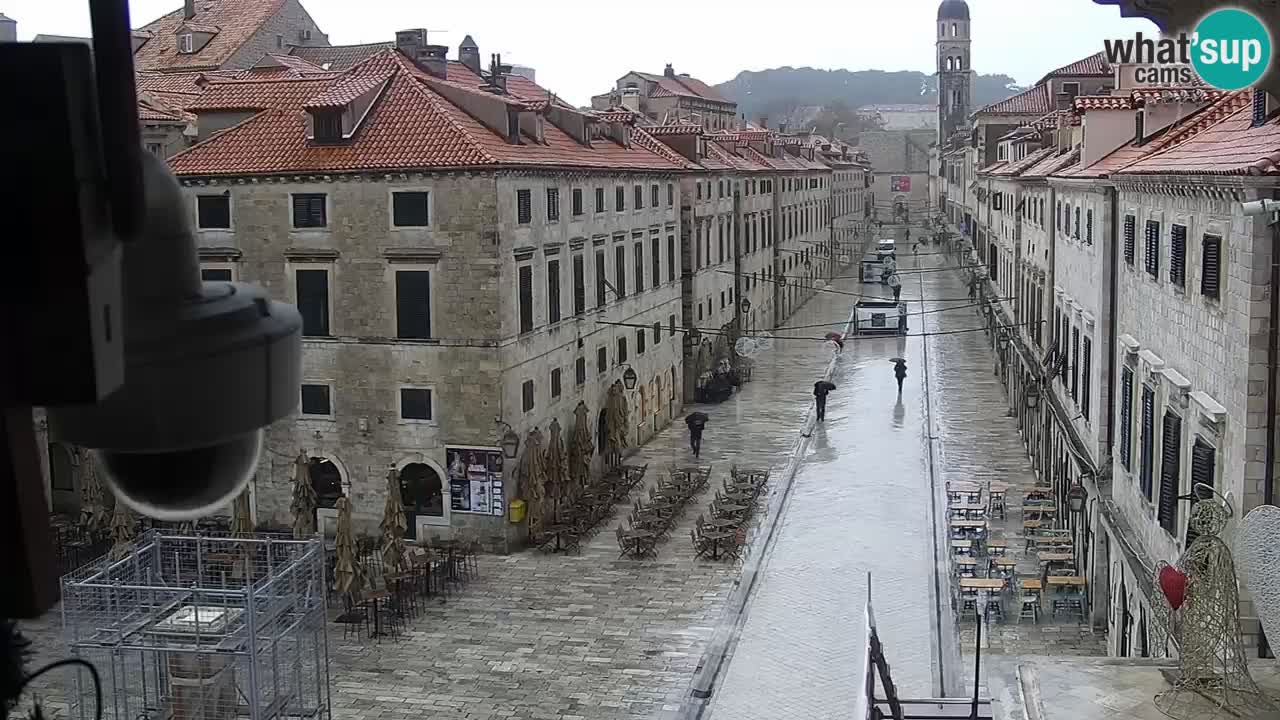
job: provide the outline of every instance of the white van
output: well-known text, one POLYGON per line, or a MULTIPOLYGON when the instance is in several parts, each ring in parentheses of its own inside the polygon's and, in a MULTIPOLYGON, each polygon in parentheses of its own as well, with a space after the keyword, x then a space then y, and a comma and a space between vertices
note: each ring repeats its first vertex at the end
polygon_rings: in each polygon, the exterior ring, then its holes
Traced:
POLYGON ((877 241, 877 254, 881 257, 896 257, 896 244, 894 239, 881 239, 877 241))

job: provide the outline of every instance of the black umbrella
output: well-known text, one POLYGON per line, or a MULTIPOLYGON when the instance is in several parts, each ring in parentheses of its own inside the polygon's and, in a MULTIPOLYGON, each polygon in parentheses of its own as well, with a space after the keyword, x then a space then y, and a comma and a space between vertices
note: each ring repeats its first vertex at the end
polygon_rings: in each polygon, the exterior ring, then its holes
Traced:
POLYGON ((686 423, 691 429, 702 428, 708 422, 709 418, 705 413, 699 412, 693 412, 685 418, 686 423))
POLYGON ((820 381, 815 384, 815 391, 828 392, 836 390, 837 386, 833 383, 828 381, 820 381))

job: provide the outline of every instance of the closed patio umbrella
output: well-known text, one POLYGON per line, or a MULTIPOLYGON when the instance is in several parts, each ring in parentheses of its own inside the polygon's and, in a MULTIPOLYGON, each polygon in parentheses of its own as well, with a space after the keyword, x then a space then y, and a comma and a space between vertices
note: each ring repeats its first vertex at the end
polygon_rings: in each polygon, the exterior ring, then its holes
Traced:
POLYGON ((609 389, 609 403, 607 407, 607 414, 609 449, 612 462, 616 463, 620 462, 621 454, 629 445, 628 438, 629 409, 621 381, 616 381, 609 389))
POLYGON ((542 526, 542 505, 545 498, 545 484, 546 480, 545 463, 545 450, 541 431, 535 427, 528 433, 525 444, 525 452, 520 465, 520 479, 528 504, 529 530, 534 533, 542 526))
POLYGON ((356 594, 362 587, 362 575, 358 563, 358 557, 352 523, 350 502, 347 497, 338 498, 336 506, 338 513, 335 541, 335 588, 340 594, 356 594))
POLYGON ((301 539, 314 535, 316 531, 315 512, 317 504, 317 498, 311 483, 310 472, 310 463, 304 451, 300 452, 294 463, 293 494, 290 509, 292 517, 292 527, 294 538, 301 539))
POLYGON ((568 472, 576 487, 585 488, 588 481, 591 459, 594 452, 591 423, 589 419, 589 411, 585 403, 580 401, 574 411, 574 424, 571 434, 568 449, 568 472))
POLYGON ((248 487, 236 497, 233 503, 231 525, 230 530, 233 537, 247 537, 253 535, 253 530, 249 500, 249 491, 248 487))
POLYGON ((123 502, 117 502, 111 520, 110 533, 113 544, 110 553, 111 560, 117 560, 127 555, 130 551, 135 534, 135 519, 132 513, 123 502))
POLYGON ((404 544, 403 540, 407 527, 407 523, 401 496, 398 471, 393 466, 387 472, 387 494, 384 506, 384 513, 380 526, 382 537, 382 558, 384 575, 398 575, 403 572, 404 544))
POLYGON ((553 504, 552 524, 559 522, 559 502, 565 493, 566 485, 566 460, 561 428, 557 419, 553 419, 549 427, 548 438, 545 456, 545 466, 547 494, 551 497, 553 504))

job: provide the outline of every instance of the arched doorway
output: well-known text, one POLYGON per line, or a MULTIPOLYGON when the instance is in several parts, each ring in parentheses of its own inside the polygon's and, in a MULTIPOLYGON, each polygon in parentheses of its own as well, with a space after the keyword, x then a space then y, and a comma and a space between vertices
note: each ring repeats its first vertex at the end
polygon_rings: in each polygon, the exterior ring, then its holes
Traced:
POLYGON ((406 521, 406 538, 417 539, 418 518, 424 518, 428 524, 448 525, 447 508, 443 493, 444 489, 442 476, 438 470, 430 465, 420 462, 410 462, 399 469, 399 480, 401 499, 405 511, 406 521))
POLYGON ((50 495, 53 512, 78 517, 80 504, 79 495, 79 480, 76 464, 73 459, 73 449, 61 443, 48 443, 50 495))
POLYGON ((348 490, 345 475, 336 462, 328 458, 316 456, 309 458, 310 465, 309 472, 312 488, 316 496, 316 515, 317 529, 326 537, 333 537, 336 533, 337 512, 336 504, 339 499, 346 496, 348 490))

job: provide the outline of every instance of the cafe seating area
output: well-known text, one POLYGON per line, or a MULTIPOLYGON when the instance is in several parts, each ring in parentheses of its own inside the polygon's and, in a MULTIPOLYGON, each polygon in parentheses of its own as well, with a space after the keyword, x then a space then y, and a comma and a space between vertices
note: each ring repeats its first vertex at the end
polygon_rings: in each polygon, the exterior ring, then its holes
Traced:
POLYGON ((621 465, 595 479, 584 488, 546 505, 552 509, 551 523, 537 531, 533 543, 544 552, 579 552, 582 543, 594 537, 613 516, 617 505, 626 501, 635 489, 643 483, 648 468, 647 464, 642 466, 632 465, 621 465))
POLYGON ((635 499, 626 527, 619 525, 615 532, 620 552, 619 557, 646 558, 657 557, 658 545, 669 538, 673 529, 686 510, 691 501, 707 488, 711 473, 711 467, 686 467, 672 469, 656 483, 635 499))
POLYGON ((952 482, 947 485, 949 537, 953 583, 953 602, 962 623, 975 622, 984 618, 990 623, 1046 624, 1063 623, 1088 626, 1089 612, 1088 584, 1079 567, 1074 539, 1064 509, 1059 507, 1050 487, 1039 485, 1020 487, 997 482, 952 482))
POLYGON ((700 515, 690 533, 696 557, 715 561, 727 558, 736 561, 741 559, 747 544, 747 526, 754 516, 768 483, 769 474, 767 470, 740 470, 734 467, 707 507, 706 513, 700 515))

